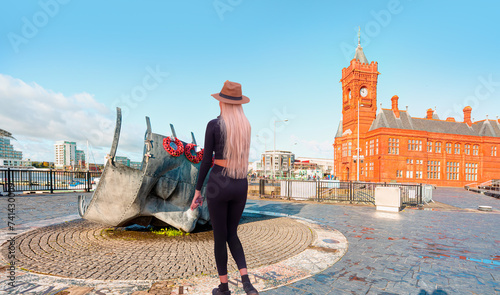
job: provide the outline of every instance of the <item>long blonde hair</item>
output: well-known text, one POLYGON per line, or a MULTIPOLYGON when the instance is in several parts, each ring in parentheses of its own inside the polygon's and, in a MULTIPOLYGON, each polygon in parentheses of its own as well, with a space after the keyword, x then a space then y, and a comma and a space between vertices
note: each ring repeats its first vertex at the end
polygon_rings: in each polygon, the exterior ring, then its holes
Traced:
POLYGON ((220 123, 222 134, 225 139, 225 144, 223 154, 227 164, 223 171, 223 174, 232 178, 238 178, 236 179, 246 178, 248 171, 248 164, 250 144, 251 134, 251 127, 249 122, 243 111, 242 104, 229 104, 221 102, 220 104, 221 112, 221 119, 220 123))

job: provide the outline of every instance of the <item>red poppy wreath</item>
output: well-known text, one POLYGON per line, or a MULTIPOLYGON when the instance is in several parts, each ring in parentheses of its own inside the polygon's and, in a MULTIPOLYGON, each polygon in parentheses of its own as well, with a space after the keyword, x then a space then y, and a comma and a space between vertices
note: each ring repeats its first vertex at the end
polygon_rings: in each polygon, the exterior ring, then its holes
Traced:
POLYGON ((177 157, 184 153, 184 147, 181 141, 177 138, 172 142, 171 137, 167 137, 163 139, 163 146, 166 151, 171 155, 175 157, 177 157))
POLYGON ((203 149, 200 151, 196 153, 195 150, 196 145, 191 143, 185 146, 185 150, 184 153, 188 160, 196 164, 200 162, 202 160, 203 156, 203 149), (195 154, 192 153, 195 152, 195 154))

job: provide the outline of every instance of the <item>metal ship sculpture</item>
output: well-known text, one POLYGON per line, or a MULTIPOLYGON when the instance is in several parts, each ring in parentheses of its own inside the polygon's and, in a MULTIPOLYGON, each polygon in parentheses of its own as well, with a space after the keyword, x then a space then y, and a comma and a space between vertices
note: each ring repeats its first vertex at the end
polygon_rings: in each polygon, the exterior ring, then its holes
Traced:
MULTIPOLYGON (((152 132, 149 117, 146 117, 147 129, 145 135, 144 154, 140 170, 115 162, 115 158, 121 129, 121 109, 117 107, 117 119, 113 141, 108 159, 98 184, 92 196, 79 196, 78 205, 80 216, 91 221, 119 227, 137 224, 145 226, 150 225, 162 226, 169 225, 187 232, 192 232, 197 224, 206 224, 209 220, 208 208, 206 203, 194 210, 189 209, 194 195, 196 182, 203 150, 197 152, 195 139, 192 133, 192 143, 187 143, 177 139, 172 125, 172 136, 168 137, 152 132)), ((207 176, 201 192, 205 195, 207 176)))

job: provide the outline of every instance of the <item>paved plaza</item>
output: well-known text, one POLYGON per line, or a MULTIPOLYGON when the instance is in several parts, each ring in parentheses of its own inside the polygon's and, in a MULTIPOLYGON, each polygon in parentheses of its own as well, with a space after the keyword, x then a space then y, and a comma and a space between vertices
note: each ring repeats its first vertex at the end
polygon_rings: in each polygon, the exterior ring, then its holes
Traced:
MULTIPOLYGON (((321 204, 310 202, 297 202, 249 199, 245 212, 267 214, 259 220, 244 220, 240 227, 244 234, 243 244, 248 253, 251 271, 260 271, 267 264, 277 263, 281 260, 292 261, 295 257, 295 264, 312 263, 320 266, 322 261, 314 261, 297 253, 312 253, 311 240, 330 241, 334 239, 322 237, 324 232, 337 232, 348 240, 348 250, 330 264, 320 267, 309 275, 294 278, 282 272, 275 272, 276 280, 283 284, 285 276, 289 283, 260 293, 265 294, 500 294, 500 210, 500 200, 458 188, 439 188, 433 191, 435 203, 425 206, 423 210, 408 208, 398 213, 377 212, 373 206, 341 204, 321 204), (479 205, 493 206, 493 212, 483 212, 476 210, 479 205), (295 246, 283 251, 282 245, 295 246), (271 253, 265 250, 274 247, 271 253)), ((102 240, 101 232, 104 227, 79 219, 77 214, 77 194, 38 194, 18 196, 16 200, 18 240, 25 241, 26 248, 41 255, 37 257, 23 258, 28 267, 41 267, 38 271, 42 273, 51 273, 59 270, 62 277, 20 272, 30 279, 22 281, 25 285, 14 291, 8 289, 6 270, 2 270, 0 290, 15 294, 54 294, 68 286, 90 286, 86 294, 131 294, 137 291, 148 291, 156 278, 133 276, 134 270, 145 263, 129 260, 125 257, 110 257, 114 254, 93 256, 94 262, 93 270, 82 271, 90 266, 81 260, 79 264, 74 260, 79 255, 83 255, 90 245, 97 247, 102 240), (53 259, 43 255, 55 247, 67 248, 68 255, 53 259), (54 285, 44 289, 41 282, 50 278, 54 285), (58 235, 60 229, 69 229, 65 235, 58 235), (89 282, 95 280, 109 279, 98 284, 89 282), (71 276, 73 280, 65 280, 63 276, 71 276), (105 268, 96 265, 107 263, 105 268)), ((153 256, 143 257, 159 280, 171 278, 162 276, 154 265, 166 265, 167 257, 153 256)), ((201 242, 197 250, 191 249, 187 255, 210 257, 209 237, 198 236, 201 242)), ((2 197, 0 205, 0 218, 2 222, 0 236, 6 241, 7 201, 2 197)), ((144 244, 136 243, 136 247, 154 248, 155 240, 144 244)), ((183 272, 184 276, 199 276, 195 271, 183 272)), ((120 243, 114 243, 114 249, 104 254, 119 251, 120 243)), ((235 294, 240 294, 236 285, 230 285, 235 294)), ((208 267, 210 262, 208 257, 205 261, 208 267)), ((342 240, 337 234, 336 241, 342 240)))

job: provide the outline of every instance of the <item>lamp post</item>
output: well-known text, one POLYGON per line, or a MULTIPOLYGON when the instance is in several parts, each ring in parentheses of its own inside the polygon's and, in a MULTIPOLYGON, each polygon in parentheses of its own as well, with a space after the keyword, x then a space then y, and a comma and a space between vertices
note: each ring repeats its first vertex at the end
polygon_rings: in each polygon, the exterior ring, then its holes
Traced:
POLYGON ((359 118, 360 100, 362 98, 358 98, 358 108, 357 117, 358 121, 357 131, 357 180, 359 183, 360 173, 360 169, 359 165, 360 161, 360 133, 359 129, 360 125, 359 118))
POLYGON ((276 144, 276 123, 279 122, 286 122, 289 120, 287 119, 283 120, 275 120, 274 123, 274 142, 273 157, 272 166, 272 170, 273 180, 275 177, 275 164, 274 159, 275 161, 276 144))

